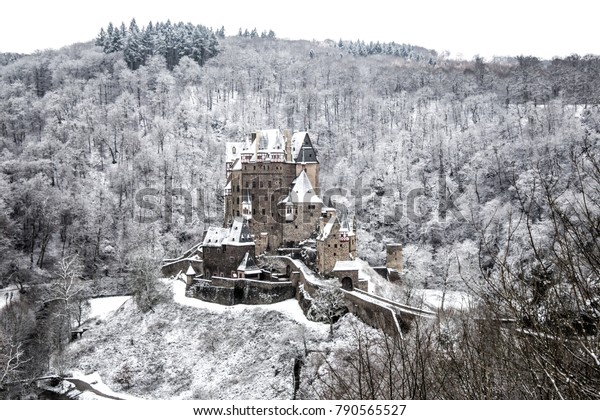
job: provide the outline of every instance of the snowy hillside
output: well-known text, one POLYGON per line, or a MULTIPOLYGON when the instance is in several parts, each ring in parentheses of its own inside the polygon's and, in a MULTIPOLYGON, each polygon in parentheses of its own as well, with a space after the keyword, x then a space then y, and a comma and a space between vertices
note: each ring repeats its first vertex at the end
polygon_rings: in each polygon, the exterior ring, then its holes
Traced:
MULTIPOLYGON (((165 300, 155 307, 155 312, 141 313, 130 299, 118 310, 103 320, 96 321, 80 340, 70 346, 71 371, 89 374, 98 372, 103 382, 115 391, 151 399, 292 399, 294 392, 293 368, 295 358, 304 356, 304 339, 310 353, 329 354, 331 350, 345 345, 344 334, 336 334, 333 340, 328 339, 329 326, 306 320, 295 299, 268 306, 245 306, 225 307, 183 297, 184 284, 168 282, 164 284, 165 300), (170 295, 174 289, 175 299, 170 295)), ((299 386, 304 397, 313 393, 309 384, 304 383, 299 386)), ((339 324, 349 324, 352 316, 339 324)), ((315 370, 318 366, 306 366, 307 370, 315 370)))

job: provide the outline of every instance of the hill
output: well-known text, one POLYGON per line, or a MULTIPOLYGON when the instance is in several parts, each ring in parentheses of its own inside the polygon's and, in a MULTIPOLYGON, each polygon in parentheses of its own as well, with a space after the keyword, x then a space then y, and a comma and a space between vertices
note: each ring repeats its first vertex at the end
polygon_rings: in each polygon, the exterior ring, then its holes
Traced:
MULTIPOLYGON (((321 164, 321 186, 357 215, 359 256, 375 265, 382 263, 385 242, 403 242, 405 259, 403 285, 406 297, 415 289, 468 290, 484 303, 482 310, 489 319, 510 319, 536 334, 529 337, 564 337, 559 343, 521 341, 523 360, 504 372, 528 371, 538 393, 531 393, 526 381, 520 392, 512 395, 507 380, 498 386, 500 396, 544 398, 596 396, 597 383, 583 380, 574 388, 567 365, 586 377, 597 378, 600 265, 598 221, 600 197, 600 112, 600 60, 593 56, 572 56, 546 61, 529 56, 495 60, 454 61, 420 48, 410 51, 398 44, 398 54, 373 53, 378 48, 357 43, 345 49, 334 42, 285 41, 270 37, 221 37, 206 60, 153 54, 132 66, 122 51, 95 46, 90 42, 24 56, 3 56, 0 74, 0 286, 19 288, 20 299, 3 307, 0 319, 0 356, 8 381, 44 374, 50 353, 63 351, 70 332, 64 319, 76 320, 87 296, 133 293, 152 308, 161 294, 149 294, 146 286, 156 275, 159 260, 179 255, 199 240, 207 226, 222 221, 223 203, 224 143, 261 128, 277 127, 309 131, 321 164), (546 374, 538 365, 540 360, 554 369, 546 374), (583 342, 567 341, 575 335, 583 342)), ((462 397, 486 397, 486 387, 466 387, 462 397)), ((150 311, 148 331, 166 329, 150 311)), ((497 349, 514 348, 513 335, 497 349)), ((492 339, 475 328, 477 338, 492 339)), ((150 343, 151 332, 139 331, 150 343)), ((130 363, 147 363, 141 356, 130 363)))
POLYGON ((152 312, 142 313, 130 299, 106 320, 91 321, 81 340, 72 343, 67 357, 70 361, 66 369, 88 374, 97 373, 111 389, 138 397, 152 399, 291 399, 296 395, 305 398, 316 397, 315 391, 310 383, 316 379, 307 375, 294 391, 294 367, 297 360, 306 360, 305 370, 316 371, 318 359, 305 358, 305 350, 325 356, 337 348, 350 345, 343 332, 353 323, 350 316, 337 328, 335 337, 330 339, 327 325, 306 320, 297 302, 293 300, 271 305, 225 307, 184 297, 184 283, 170 280, 162 284, 164 297, 152 312), (174 289, 175 297, 170 296, 174 289))

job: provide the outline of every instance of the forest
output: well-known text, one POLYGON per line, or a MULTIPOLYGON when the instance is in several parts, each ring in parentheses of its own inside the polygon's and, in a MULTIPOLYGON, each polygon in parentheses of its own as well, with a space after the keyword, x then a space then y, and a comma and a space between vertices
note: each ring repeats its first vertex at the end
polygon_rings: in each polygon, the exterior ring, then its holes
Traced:
POLYGON ((576 55, 545 60, 527 56, 454 60, 423 47, 344 40, 296 41, 278 39, 272 31, 245 30, 231 36, 199 25, 160 23, 139 28, 135 22, 101 29, 96 40, 27 55, 0 53, 0 286, 20 296, 10 305, 8 291, 0 308, 0 384, 12 384, 47 373, 51 354, 63 354, 71 325, 78 323, 88 297, 133 292, 140 307, 149 310, 158 297, 154 283, 161 259, 174 257, 201 240, 205 228, 222 223, 225 144, 260 128, 307 130, 319 153, 322 191, 335 191, 339 201, 357 216, 359 256, 374 264, 383 264, 386 242, 403 242, 405 263, 402 286, 392 290, 389 297, 411 302, 415 288, 463 291, 474 296, 474 308, 467 314, 443 311, 437 324, 419 326, 410 341, 356 332, 354 355, 320 376, 319 395, 325 398, 444 398, 579 399, 600 397, 600 144, 600 57, 576 55), (158 216, 149 224, 140 192, 151 189, 158 216), (185 190, 194 201, 181 198, 185 190))

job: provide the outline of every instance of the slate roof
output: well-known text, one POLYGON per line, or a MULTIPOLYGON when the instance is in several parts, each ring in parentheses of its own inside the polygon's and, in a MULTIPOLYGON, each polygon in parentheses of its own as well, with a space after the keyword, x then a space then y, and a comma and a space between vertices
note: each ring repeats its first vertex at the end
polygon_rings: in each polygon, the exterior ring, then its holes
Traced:
POLYGON ((316 151, 312 145, 310 138, 307 132, 296 132, 292 137, 291 146, 292 144, 292 159, 297 163, 307 162, 306 163, 318 163, 316 151))

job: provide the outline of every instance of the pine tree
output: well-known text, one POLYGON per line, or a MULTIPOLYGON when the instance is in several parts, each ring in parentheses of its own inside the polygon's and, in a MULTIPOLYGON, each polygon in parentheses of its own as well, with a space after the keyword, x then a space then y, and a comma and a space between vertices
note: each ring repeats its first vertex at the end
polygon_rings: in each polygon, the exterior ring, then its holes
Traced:
POLYGON ((135 70, 142 64, 143 60, 143 56, 141 44, 142 44, 142 35, 140 32, 135 19, 133 19, 130 24, 129 29, 129 34, 125 41, 124 52, 124 56, 127 63, 130 69, 135 70))

